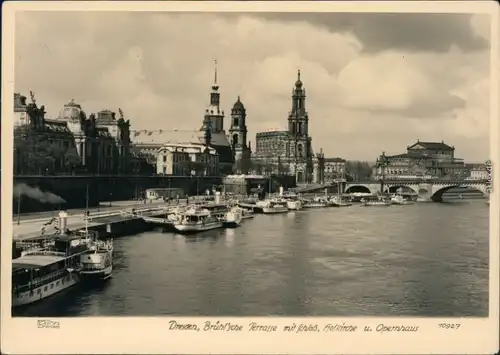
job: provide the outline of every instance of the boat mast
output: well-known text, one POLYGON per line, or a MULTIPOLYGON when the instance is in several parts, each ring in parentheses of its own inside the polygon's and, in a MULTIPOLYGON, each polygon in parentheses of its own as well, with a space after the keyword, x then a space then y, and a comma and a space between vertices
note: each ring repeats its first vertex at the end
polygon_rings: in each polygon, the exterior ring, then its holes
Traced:
POLYGON ((88 220, 89 210, 88 212, 89 204, 89 196, 88 185, 88 181, 86 184, 86 201, 85 218, 85 233, 87 237, 88 235, 88 220))

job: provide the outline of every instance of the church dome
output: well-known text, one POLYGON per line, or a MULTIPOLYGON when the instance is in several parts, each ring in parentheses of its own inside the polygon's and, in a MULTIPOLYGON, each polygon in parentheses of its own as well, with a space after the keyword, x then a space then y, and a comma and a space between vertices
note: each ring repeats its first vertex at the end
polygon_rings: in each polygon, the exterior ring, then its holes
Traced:
POLYGON ((84 113, 81 107, 81 105, 75 103, 72 99, 68 104, 64 105, 64 106, 59 115, 59 119, 64 120, 79 120, 82 112, 84 113))
POLYGON ((239 95, 238 98, 236 102, 235 102, 233 106, 233 110, 237 110, 241 111, 245 110, 245 108, 243 104, 240 100, 240 99, 239 95))

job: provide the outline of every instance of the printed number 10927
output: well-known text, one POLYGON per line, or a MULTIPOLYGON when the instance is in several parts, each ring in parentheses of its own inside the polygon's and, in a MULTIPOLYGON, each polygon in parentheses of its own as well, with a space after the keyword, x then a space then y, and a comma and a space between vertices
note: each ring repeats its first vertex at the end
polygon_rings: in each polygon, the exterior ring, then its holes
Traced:
POLYGON ((459 329, 461 325, 461 324, 441 323, 439 323, 438 326, 439 328, 446 329, 459 329))

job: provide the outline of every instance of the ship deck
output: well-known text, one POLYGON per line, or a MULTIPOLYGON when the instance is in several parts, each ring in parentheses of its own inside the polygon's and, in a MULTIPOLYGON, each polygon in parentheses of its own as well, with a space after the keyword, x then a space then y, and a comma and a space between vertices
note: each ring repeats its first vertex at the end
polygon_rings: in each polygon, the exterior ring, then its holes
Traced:
POLYGON ((12 260, 12 269, 32 269, 41 267, 56 263, 65 259, 65 257, 54 255, 50 255, 44 254, 46 255, 26 255, 16 259, 12 260))

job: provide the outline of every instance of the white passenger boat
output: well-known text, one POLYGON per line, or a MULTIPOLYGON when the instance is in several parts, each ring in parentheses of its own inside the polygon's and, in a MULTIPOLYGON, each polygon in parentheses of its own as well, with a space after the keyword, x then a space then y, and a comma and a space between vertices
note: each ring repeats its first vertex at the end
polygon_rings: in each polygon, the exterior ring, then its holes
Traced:
POLYGON ((285 202, 287 203, 287 208, 290 210, 295 211, 299 211, 302 207, 302 201, 301 201, 298 199, 289 199, 285 202))
POLYGON ((339 196, 335 196, 330 199, 329 201, 331 206, 336 207, 345 207, 352 206, 352 202, 349 200, 345 199, 344 200, 340 194, 339 196))
POLYGON ((413 204, 413 202, 405 199, 403 196, 399 195, 393 195, 390 200, 391 204, 398 205, 409 205, 413 204))
POLYGON ((52 243, 43 243, 39 240, 33 242, 33 248, 27 247, 27 241, 24 242, 25 248, 19 257, 12 260, 12 307, 27 305, 41 300, 81 282, 82 256, 88 253, 95 242, 92 235, 85 231, 77 232, 71 232, 67 230, 67 215, 64 211, 59 214, 59 231, 45 238, 51 239, 52 243))
POLYGON ((239 207, 232 207, 230 211, 226 212, 225 215, 223 219, 223 226, 226 227, 232 228, 240 226, 243 219, 243 209, 239 207))
POLYGON ((196 207, 192 207, 183 212, 180 216, 180 220, 174 223, 174 227, 178 232, 185 233, 193 233, 210 230, 223 227, 222 219, 212 215, 210 211, 204 208, 196 207))
POLYGON ((288 209, 286 200, 280 199, 268 199, 270 200, 265 200, 263 204, 262 205, 262 210, 264 214, 270 214, 283 213, 288 212, 288 209))
POLYGON ((253 210, 249 210, 249 209, 242 208, 243 214, 242 213, 242 218, 243 220, 250 219, 254 218, 254 214, 253 210))
POLYGON ((168 211, 170 212, 167 213, 167 220, 173 223, 178 222, 180 219, 183 213, 186 211, 187 207, 185 206, 178 206, 168 211))
POLYGON ((89 247, 90 251, 80 256, 81 264, 82 268, 80 273, 82 277, 88 280, 105 280, 111 277, 113 269, 113 265, 112 261, 113 255, 113 241, 110 239, 106 240, 96 240, 94 244, 89 247))
POLYGON ((391 206, 391 202, 383 199, 375 200, 365 200, 363 199, 361 200, 362 206, 369 207, 386 207, 391 206))
POLYGON ((303 208, 305 209, 318 208, 322 208, 329 207, 329 204, 327 200, 323 197, 316 197, 312 200, 303 200, 303 208))

